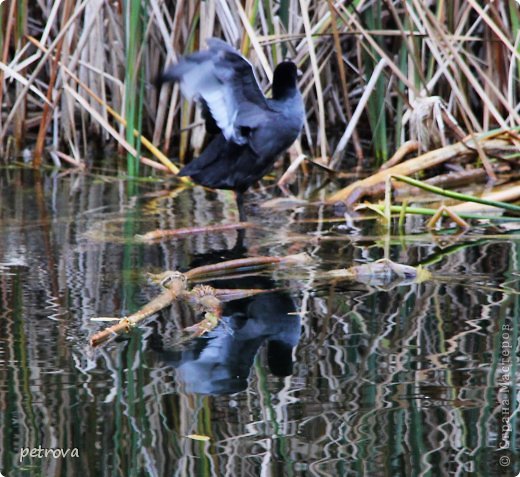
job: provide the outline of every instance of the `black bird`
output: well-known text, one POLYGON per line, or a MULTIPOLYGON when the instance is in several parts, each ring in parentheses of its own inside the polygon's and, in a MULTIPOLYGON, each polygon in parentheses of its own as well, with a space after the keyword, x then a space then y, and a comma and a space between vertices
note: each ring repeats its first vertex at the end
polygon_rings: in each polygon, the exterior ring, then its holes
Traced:
POLYGON ((200 101, 208 132, 216 134, 199 157, 193 160, 179 172, 179 176, 189 176, 198 184, 212 188, 235 190, 240 220, 246 219, 243 209, 243 194, 248 188, 271 170, 277 157, 291 146, 301 131, 304 120, 304 109, 302 97, 297 86, 297 67, 292 61, 285 61, 279 64, 274 71, 272 90, 272 98, 265 98, 254 75, 252 65, 236 50, 222 40, 212 38, 207 40, 209 49, 181 58, 179 62, 165 70, 161 82, 168 81, 179 82, 182 93, 188 98, 200 101))

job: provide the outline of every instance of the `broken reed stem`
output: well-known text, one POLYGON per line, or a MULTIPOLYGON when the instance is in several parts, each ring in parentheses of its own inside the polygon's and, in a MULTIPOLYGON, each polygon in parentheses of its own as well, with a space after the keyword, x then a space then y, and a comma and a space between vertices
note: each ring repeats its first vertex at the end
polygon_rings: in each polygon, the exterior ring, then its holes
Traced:
POLYGON ((203 233, 225 232, 225 231, 245 229, 250 228, 254 228, 256 225, 248 222, 238 222, 240 223, 221 224, 199 227, 189 227, 170 230, 157 230, 149 232, 145 234, 135 236, 135 239, 140 242, 149 242, 170 237, 183 237, 189 235, 203 233))
POLYGON ((276 291, 282 290, 284 288, 274 288, 270 289, 215 289, 215 296, 222 302, 226 302, 241 299, 260 294, 265 293, 270 293, 276 291))
POLYGON ((441 221, 442 215, 447 215, 460 229, 466 230, 470 228, 470 224, 464 220, 458 215, 449 208, 442 204, 437 211, 427 223, 426 228, 430 230, 435 228, 436 224, 441 221))
POLYGON ((246 268, 252 268, 263 267, 275 264, 304 264, 310 262, 310 257, 304 253, 292 255, 284 257, 269 257, 265 256, 245 258, 241 259, 231 260, 215 264, 201 266, 186 272, 186 277, 190 280, 206 275, 246 268))

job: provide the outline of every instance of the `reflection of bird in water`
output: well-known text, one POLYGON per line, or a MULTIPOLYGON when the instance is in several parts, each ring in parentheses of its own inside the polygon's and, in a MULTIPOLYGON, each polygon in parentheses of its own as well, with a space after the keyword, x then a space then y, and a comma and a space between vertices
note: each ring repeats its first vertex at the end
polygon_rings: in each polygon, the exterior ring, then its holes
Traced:
POLYGON ((281 292, 271 292, 239 300, 229 302, 224 305, 222 323, 205 336, 192 340, 188 345, 178 349, 162 349, 159 354, 163 360, 177 369, 176 377, 178 382, 183 384, 186 391, 203 394, 232 394, 246 389, 248 376, 256 355, 263 343, 267 341, 267 359, 270 370, 275 376, 289 376, 293 367, 292 352, 300 337, 300 317, 296 315, 294 302, 288 294, 281 292))
POLYGON ((195 159, 180 171, 180 176, 190 176, 197 184, 218 189, 228 189, 236 191, 240 220, 246 220, 243 208, 243 194, 248 188, 271 170, 278 155, 287 150, 296 139, 303 127, 304 117, 303 101, 297 86, 297 68, 293 62, 285 61, 279 64, 273 73, 272 100, 265 97, 256 80, 252 66, 239 52, 221 40, 213 38, 206 41, 209 49, 185 57, 165 71, 159 81, 179 81, 182 93, 187 97, 199 100, 202 106, 208 132, 216 135, 199 157, 195 159))

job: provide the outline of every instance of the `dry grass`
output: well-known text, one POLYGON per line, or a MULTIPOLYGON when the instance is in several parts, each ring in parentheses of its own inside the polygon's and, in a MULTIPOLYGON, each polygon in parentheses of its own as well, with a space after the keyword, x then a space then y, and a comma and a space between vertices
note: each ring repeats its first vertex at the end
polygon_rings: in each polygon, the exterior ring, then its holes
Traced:
POLYGON ((240 48, 256 66, 260 81, 267 90, 273 66, 286 56, 292 57, 304 72, 301 81, 307 107, 307 122, 302 138, 305 148, 313 157, 322 157, 338 170, 344 167, 345 151, 355 151, 361 166, 364 153, 380 162, 386 160, 398 146, 410 138, 410 122, 420 98, 435 96, 442 100, 442 112, 459 124, 460 133, 473 134, 496 127, 509 128, 519 125, 520 14, 515 1, 496 2, 458 1, 449 2, 407 1, 344 1, 288 0, 284 2, 250 0, 190 2, 165 2, 158 0, 115 2, 92 0, 83 2, 40 0, 36 2, 6 2, 0 6, 2 33, 0 40, 0 99, 3 105, 0 120, 0 151, 5 162, 17 157, 23 147, 31 147, 35 167, 61 157, 70 157, 73 164, 87 165, 92 144, 117 145, 119 151, 142 157, 140 133, 181 162, 199 151, 205 139, 199 111, 182 100, 176 87, 153 88, 153 78, 179 55, 202 48, 207 37, 218 36, 240 48))

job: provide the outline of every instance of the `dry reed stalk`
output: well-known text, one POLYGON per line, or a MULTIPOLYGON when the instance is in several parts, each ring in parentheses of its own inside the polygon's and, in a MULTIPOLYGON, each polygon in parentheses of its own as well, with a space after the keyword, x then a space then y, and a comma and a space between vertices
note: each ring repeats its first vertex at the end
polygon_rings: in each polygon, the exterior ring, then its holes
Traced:
MULTIPOLYGON (((56 50, 54 54, 51 58, 52 60, 50 78, 47 87, 47 96, 48 103, 44 103, 43 111, 35 147, 33 153, 33 167, 37 168, 41 168, 43 149, 48 127, 50 122, 51 108, 50 104, 52 101, 52 108, 54 108, 58 102, 62 91, 56 92, 54 90, 57 77, 63 44, 66 36, 62 36, 56 46, 56 50)), ((73 3, 71 0, 65 0, 65 4, 62 16, 61 24, 66 24, 71 15, 73 3)))
POLYGON ((311 27, 308 12, 309 4, 309 0, 300 0, 300 5, 302 17, 305 28, 305 33, 307 42, 308 52, 310 59, 314 77, 314 82, 316 90, 318 106, 318 117, 321 157, 324 161, 328 157, 325 118, 325 110, 323 97, 323 93, 320 76, 320 69, 318 64, 314 42, 311 33, 311 27))
MULTIPOLYGON (((349 88, 345 66, 344 64, 343 53, 337 24, 338 20, 338 14, 332 0, 328 0, 328 2, 331 18, 331 27, 334 40, 334 45, 340 78, 341 85, 341 89, 347 122, 350 123, 352 116, 352 109, 349 97, 349 88)), ((353 143, 358 163, 358 168, 361 168, 364 156, 358 132, 355 129, 352 134, 353 143)))
MULTIPOLYGON (((439 23, 435 17, 427 9, 423 9, 423 5, 417 0, 412 0, 417 12, 425 26, 429 27, 433 38, 438 37, 438 44, 444 49, 443 56, 454 59, 449 64, 450 68, 454 68, 454 73, 459 75, 459 71, 464 74, 464 78, 468 81, 492 114, 494 118, 502 128, 507 129, 508 126, 494 104, 486 93, 481 82, 483 78, 477 79, 460 54, 459 49, 453 45, 453 41, 446 33, 443 25, 439 23)), ((465 109, 466 114, 471 111, 468 105, 465 109)), ((461 95, 457 95, 457 99, 460 99, 461 95)))
MULTIPOLYGON (((147 2, 145 33, 137 57, 141 75, 149 81, 179 54, 185 54, 200 48, 207 36, 219 36, 242 48, 259 72, 261 86, 267 86, 271 68, 288 52, 304 71, 300 84, 306 101, 307 117, 304 135, 310 148, 319 157, 327 154, 327 141, 336 150, 335 163, 340 168, 344 154, 331 131, 347 121, 358 159, 363 157, 355 134, 363 132, 365 143, 383 135, 367 128, 363 119, 376 103, 381 105, 387 124, 394 124, 402 131, 398 141, 406 142, 405 127, 414 99, 423 95, 442 97, 447 105, 446 114, 455 117, 467 131, 476 133, 498 124, 505 128, 520 122, 520 113, 515 107, 519 93, 518 15, 510 8, 492 2, 484 5, 474 0, 430 3, 425 0, 413 0, 409 2, 372 0, 360 3, 308 0, 287 0, 279 4, 273 0, 198 2, 179 1, 172 6, 158 0, 147 2), (368 51, 375 66, 380 59, 387 62, 378 82, 386 86, 368 91, 363 79, 374 74, 365 70, 363 51, 368 51), (377 29, 367 27, 368 14, 373 7, 384 7, 377 29), (350 121, 352 111, 357 111, 358 120, 350 121)), ((78 3, 50 1, 36 3, 31 10, 37 14, 27 26, 47 49, 46 55, 32 54, 27 45, 12 43, 19 33, 15 28, 16 2, 11 3, 3 18, 5 31, 0 78, 0 99, 8 106, 0 119, 0 149, 5 147, 7 134, 12 134, 13 128, 31 127, 40 120, 36 157, 37 163, 52 120, 54 144, 62 137, 75 158, 79 158, 91 131, 96 130, 105 141, 111 135, 105 126, 111 123, 109 107, 121 113, 124 102, 124 24, 118 4, 96 0, 78 3), (80 115, 76 114, 74 102, 64 94, 51 114, 54 96, 68 80, 60 71, 65 66, 102 101, 96 100, 80 86, 70 84, 105 120, 101 125, 82 109, 80 115), (74 10, 66 23, 66 8, 74 10), (42 84, 45 89, 46 100, 41 98, 42 84), (15 80, 13 85, 5 80, 10 77, 15 80)), ((143 125, 152 133, 153 144, 163 144, 166 150, 180 142, 181 158, 201 148, 205 134, 202 127, 181 132, 199 118, 199 113, 182 105, 177 88, 163 88, 158 99, 152 86, 145 88, 143 125)), ((484 152, 480 151, 488 173, 493 175, 484 152)), ((125 128, 119 123, 120 135, 125 128)))
MULTIPOLYGON (((111 108, 88 87, 80 81, 78 77, 62 65, 63 70, 67 74, 83 88, 89 95, 93 99, 98 103, 105 106, 107 111, 121 124, 125 127, 126 121, 122 117, 111 108)), ((140 139, 144 146, 148 148, 163 164, 171 173, 176 174, 180 170, 148 140, 142 135, 140 139)), ((84 104, 86 109, 92 112, 103 126, 105 130, 111 134, 116 134, 116 132, 101 115, 86 102, 80 102, 84 104)), ((28 39, 39 48, 43 51, 47 50, 35 39, 29 36, 28 39)), ((67 85, 65 85, 65 89, 72 91, 76 99, 82 97, 77 94, 67 85)), ((187 184, 191 184, 190 180, 184 177, 180 179, 187 184)), ((135 151, 136 150, 124 141, 127 147, 127 150, 135 151)), ((134 129, 134 135, 138 136, 139 132, 134 129)))
MULTIPOLYGON (((450 172, 446 174, 437 175, 423 181, 426 184, 447 189, 464 186, 473 185, 484 182, 488 176, 486 172, 482 167, 454 172, 450 172)), ((406 197, 417 193, 417 188, 400 182, 393 183, 394 197, 406 197)))
MULTIPOLYGON (((15 18, 14 14, 16 6, 16 2, 12 1, 10 5, 6 27, 3 41, 4 41, 2 53, 2 63, 6 65, 9 49, 15 18)), ((0 105, 3 104, 4 82, 4 69, 0 69, 0 105)), ((3 117, 0 113, 0 131, 2 128, 3 117)), ((1 141, 0 143, 0 151, 3 149, 1 141)))
POLYGON ((63 27, 59 31, 55 39, 51 42, 47 52, 42 57, 27 80, 27 82, 21 90, 17 92, 16 99, 13 104, 5 122, 0 132, 0 145, 4 140, 9 126, 17 114, 19 114, 19 109, 26 99, 27 92, 36 80, 40 72, 46 65, 46 63, 55 47, 67 33, 71 27, 85 8, 89 0, 84 0, 77 8, 75 12, 71 16, 63 27))

